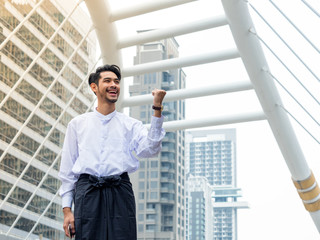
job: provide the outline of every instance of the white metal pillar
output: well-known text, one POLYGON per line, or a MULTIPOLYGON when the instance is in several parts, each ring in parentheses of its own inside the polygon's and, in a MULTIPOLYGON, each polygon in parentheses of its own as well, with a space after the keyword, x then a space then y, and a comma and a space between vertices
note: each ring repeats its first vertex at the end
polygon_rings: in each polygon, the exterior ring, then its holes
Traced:
POLYGON ((291 173, 293 181, 306 208, 309 212, 319 232, 320 232, 320 190, 311 171, 308 166, 286 112, 282 107, 282 103, 272 77, 268 73, 269 69, 259 41, 255 34, 254 27, 248 9, 247 2, 243 0, 221 0, 235 41, 239 52, 249 76, 271 128, 289 169, 291 173))
MULTIPOLYGON (((111 21, 111 9, 109 5, 108 1, 98 0, 85 0, 86 5, 90 14, 96 33, 98 39, 101 52, 101 57, 104 64, 117 64, 122 70, 122 55, 120 51, 117 47, 118 43, 118 36, 117 29, 115 23, 111 21)), ((122 112, 121 104, 124 94, 120 94, 117 104, 117 110, 122 112)), ((120 83, 120 88, 124 90, 124 82, 123 79, 120 83)))

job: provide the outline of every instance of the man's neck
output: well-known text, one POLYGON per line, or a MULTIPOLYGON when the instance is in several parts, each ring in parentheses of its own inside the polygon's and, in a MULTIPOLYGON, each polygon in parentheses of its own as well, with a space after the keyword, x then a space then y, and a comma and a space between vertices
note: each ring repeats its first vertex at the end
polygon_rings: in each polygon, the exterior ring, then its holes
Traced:
POLYGON ((96 108, 98 112, 104 115, 107 115, 113 112, 114 110, 115 112, 115 104, 104 103, 100 104, 98 102, 98 104, 97 108, 96 108))

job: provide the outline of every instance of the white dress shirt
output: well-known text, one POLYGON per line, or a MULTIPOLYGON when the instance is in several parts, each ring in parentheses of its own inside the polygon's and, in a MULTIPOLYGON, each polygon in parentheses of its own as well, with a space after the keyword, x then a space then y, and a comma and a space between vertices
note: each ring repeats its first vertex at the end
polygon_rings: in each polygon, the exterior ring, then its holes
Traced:
POLYGON ((138 157, 144 158, 156 156, 161 151, 161 142, 165 134, 163 127, 162 129, 163 118, 152 117, 150 130, 148 131, 142 122, 115 111, 107 115, 103 115, 96 110, 92 112, 83 114, 74 118, 68 125, 63 146, 59 176, 62 183, 60 190, 60 194, 62 198, 62 207, 71 207, 72 205, 74 191, 73 191, 75 183, 80 175, 84 173, 99 176, 119 175, 125 172, 131 173, 137 170, 139 166, 139 162, 134 155, 133 150, 138 157))

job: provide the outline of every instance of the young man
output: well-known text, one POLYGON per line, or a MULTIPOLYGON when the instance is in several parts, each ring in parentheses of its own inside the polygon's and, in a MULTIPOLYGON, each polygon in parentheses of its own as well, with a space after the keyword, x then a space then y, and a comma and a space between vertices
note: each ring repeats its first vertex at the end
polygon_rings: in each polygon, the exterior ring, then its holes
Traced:
POLYGON ((132 240, 137 239, 136 232, 135 201, 128 174, 137 170, 139 164, 133 153, 140 157, 151 157, 157 155, 161 149, 161 142, 165 133, 162 127, 163 119, 161 112, 162 102, 166 92, 162 90, 155 89, 152 93, 154 97, 153 105, 154 113, 151 122, 151 127, 148 132, 141 122, 116 111, 115 104, 120 93, 121 72, 119 67, 115 65, 105 65, 96 69, 96 72, 91 74, 89 78, 89 85, 97 97, 98 105, 94 111, 77 116, 68 125, 63 148, 59 176, 62 182, 60 192, 64 216, 64 222, 63 226, 66 236, 70 237, 75 234, 75 239, 102 240, 115 240, 119 239, 132 240), (74 202, 74 216, 71 210, 73 200, 74 202))

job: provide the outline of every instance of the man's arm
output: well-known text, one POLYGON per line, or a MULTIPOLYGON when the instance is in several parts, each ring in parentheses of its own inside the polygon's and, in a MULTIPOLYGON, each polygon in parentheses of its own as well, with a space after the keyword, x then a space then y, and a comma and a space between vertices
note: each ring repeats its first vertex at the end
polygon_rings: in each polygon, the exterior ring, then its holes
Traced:
POLYGON ((166 94, 167 93, 163 90, 156 89, 151 92, 154 97, 154 101, 153 101, 155 108, 159 107, 159 110, 155 110, 151 120, 151 125, 149 131, 147 129, 141 122, 137 122, 137 124, 135 124, 133 138, 130 145, 131 145, 130 149, 135 151, 136 155, 142 158, 153 157, 157 155, 161 150, 161 141, 165 135, 165 131, 162 127, 163 121, 163 117, 161 114, 161 110, 162 102, 166 94))
POLYGON ((76 232, 75 231, 74 222, 74 218, 73 214, 71 210, 73 198, 74 190, 74 184, 76 179, 72 171, 73 166, 78 156, 78 152, 77 143, 76 133, 72 125, 69 123, 66 133, 62 153, 61 160, 61 164, 59 173, 59 177, 62 183, 60 189, 60 194, 62 198, 62 205, 64 217, 64 221, 63 226, 66 236, 71 237, 68 229, 70 224, 72 233, 76 232))

